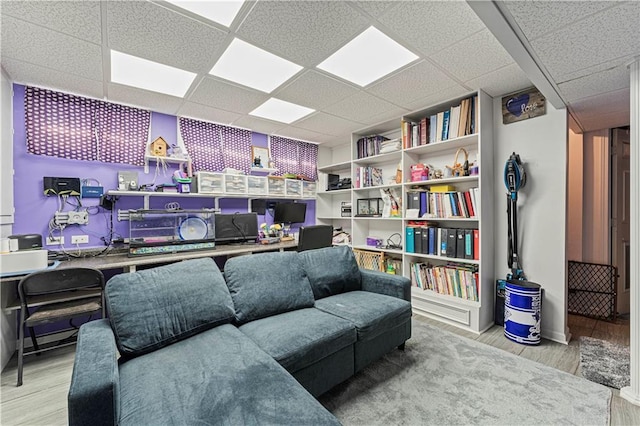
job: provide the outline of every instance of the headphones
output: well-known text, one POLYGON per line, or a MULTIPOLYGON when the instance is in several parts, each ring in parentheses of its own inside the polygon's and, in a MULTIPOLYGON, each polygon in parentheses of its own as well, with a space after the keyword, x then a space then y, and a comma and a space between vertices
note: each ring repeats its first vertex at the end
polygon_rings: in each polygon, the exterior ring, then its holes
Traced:
POLYGON ((526 183, 526 174, 519 155, 513 152, 505 164, 504 173, 504 182, 507 189, 511 194, 512 197, 516 196, 517 191, 524 187, 526 183))

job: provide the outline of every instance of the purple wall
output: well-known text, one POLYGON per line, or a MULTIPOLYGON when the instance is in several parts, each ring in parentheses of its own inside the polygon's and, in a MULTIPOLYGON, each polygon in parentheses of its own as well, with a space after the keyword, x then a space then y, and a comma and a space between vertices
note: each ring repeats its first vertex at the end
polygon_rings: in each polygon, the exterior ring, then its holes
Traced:
MULTIPOLYGON (((43 176, 90 178, 96 178, 106 190, 117 188, 117 171, 138 171, 140 184, 153 182, 155 163, 150 163, 149 174, 145 174, 142 167, 93 161, 71 160, 55 157, 33 155, 27 152, 24 116, 24 86, 14 83, 13 111, 14 143, 14 192, 15 222, 13 226, 13 234, 36 233, 42 234, 44 241, 49 232, 48 224, 58 207, 58 197, 47 197, 43 195, 43 176)), ((89 244, 82 244, 80 248, 105 247, 100 237, 107 236, 109 228, 109 214, 102 209, 93 208, 87 226, 68 226, 63 233, 65 240, 65 248, 76 248, 70 243, 72 235, 89 235, 89 244)), ((152 112, 151 123, 151 141, 160 135, 170 144, 177 143, 177 120, 175 116, 152 112)), ((163 208, 166 203, 177 200, 183 208, 212 208, 215 200, 204 198, 150 197, 150 208, 163 208)), ((248 205, 247 199, 220 199, 220 206, 223 213, 246 212, 248 205)), ((135 209, 142 208, 143 197, 120 197, 117 203, 116 209, 135 209)), ((125 238, 129 237, 128 222, 118 222, 114 212, 114 231, 125 238)), ((267 135, 253 132, 252 137, 252 144, 266 147, 268 143, 267 135)), ((307 225, 315 223, 315 201, 307 201, 307 225)), ((171 183, 171 173, 176 169, 170 165, 165 177, 160 173, 155 183, 171 183)), ((82 202, 83 207, 98 206, 99 199, 85 198, 82 202)), ((272 216, 258 216, 259 223, 265 222, 272 223, 272 216)), ((66 211, 72 210, 72 206, 67 206, 66 211)), ((48 246, 55 251, 57 246, 48 246)), ((246 158, 250 162, 250 152, 246 158)))

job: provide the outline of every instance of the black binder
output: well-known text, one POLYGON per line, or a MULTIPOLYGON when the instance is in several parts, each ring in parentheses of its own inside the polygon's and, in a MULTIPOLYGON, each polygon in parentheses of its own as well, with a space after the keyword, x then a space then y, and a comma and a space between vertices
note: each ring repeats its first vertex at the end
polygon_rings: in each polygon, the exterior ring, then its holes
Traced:
POLYGON ((456 232, 456 240, 457 238, 456 247, 456 258, 464 258, 465 256, 465 230, 463 229, 457 229, 456 232))

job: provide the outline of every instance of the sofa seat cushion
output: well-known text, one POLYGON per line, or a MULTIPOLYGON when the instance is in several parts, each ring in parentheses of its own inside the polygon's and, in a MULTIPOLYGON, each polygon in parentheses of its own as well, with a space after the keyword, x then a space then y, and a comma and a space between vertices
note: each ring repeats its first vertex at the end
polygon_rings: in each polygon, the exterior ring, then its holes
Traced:
POLYGON ((318 299, 350 291, 361 290, 361 274, 354 255, 351 249, 347 246, 338 246, 306 251, 300 253, 300 259, 307 275, 314 294, 314 298, 318 299))
POLYGON ((411 316, 411 304, 407 301, 393 297, 364 291, 354 291, 316 300, 316 308, 352 322, 356 327, 358 341, 369 340, 410 320, 411 316))
POLYGON ((274 360, 235 327, 230 325, 222 325, 148 354, 128 360, 120 365, 120 425, 158 425, 179 424, 183 425, 208 424, 242 425, 247 424, 289 424, 293 419, 300 424, 339 424, 337 420, 274 360))
POLYGON ((314 308, 306 308, 250 322, 241 326, 240 330, 255 342, 286 369, 293 373, 318 361, 356 342, 356 332, 354 326, 350 322, 314 308))
POLYGON ((234 318, 233 303, 222 274, 212 258, 204 258, 179 262, 138 272, 118 274, 108 281, 105 291, 107 310, 120 353, 126 358, 147 353, 221 324, 233 322, 234 318))
POLYGON ((227 261, 224 268, 226 282, 234 303, 236 321, 241 324, 254 320, 297 309, 312 307, 314 303, 313 293, 297 252, 276 252, 234 257, 227 261))

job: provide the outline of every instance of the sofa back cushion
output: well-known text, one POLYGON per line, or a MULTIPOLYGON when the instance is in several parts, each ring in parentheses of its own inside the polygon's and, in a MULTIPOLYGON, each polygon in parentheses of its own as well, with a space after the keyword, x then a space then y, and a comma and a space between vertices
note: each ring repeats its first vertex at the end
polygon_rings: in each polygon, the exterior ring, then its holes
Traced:
POLYGON ((330 296, 350 291, 361 290, 361 277, 358 265, 351 249, 346 246, 337 246, 313 250, 305 251, 300 253, 300 257, 302 264, 309 279, 315 299, 319 299, 330 296))
POLYGON ((301 265, 298 253, 294 252, 277 252, 234 257, 227 261, 224 268, 225 279, 233 300, 236 320, 239 324, 281 313, 314 306, 314 298, 309 282, 301 265))
POLYGON ((130 357, 145 354, 218 325, 231 322, 234 317, 233 303, 221 272, 211 257, 184 261, 138 272, 118 274, 109 280, 105 289, 105 295, 110 322, 115 335, 118 349, 123 356, 130 357))

